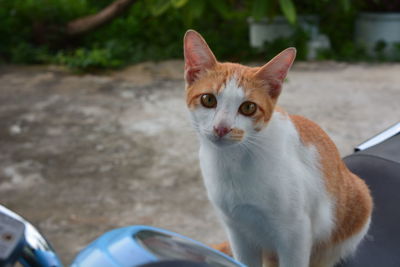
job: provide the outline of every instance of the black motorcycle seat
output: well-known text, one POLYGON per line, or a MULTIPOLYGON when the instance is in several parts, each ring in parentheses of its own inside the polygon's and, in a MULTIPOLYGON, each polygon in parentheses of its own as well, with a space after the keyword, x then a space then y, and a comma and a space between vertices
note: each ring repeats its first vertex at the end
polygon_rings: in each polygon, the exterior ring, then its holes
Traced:
POLYGON ((367 149, 353 154, 344 158, 344 160, 349 169, 363 179, 369 187, 374 201, 374 207, 371 224, 370 228, 366 237, 355 254, 339 266, 342 267, 375 267, 379 266, 388 267, 396 267, 400 266, 400 133, 383 142, 367 149))

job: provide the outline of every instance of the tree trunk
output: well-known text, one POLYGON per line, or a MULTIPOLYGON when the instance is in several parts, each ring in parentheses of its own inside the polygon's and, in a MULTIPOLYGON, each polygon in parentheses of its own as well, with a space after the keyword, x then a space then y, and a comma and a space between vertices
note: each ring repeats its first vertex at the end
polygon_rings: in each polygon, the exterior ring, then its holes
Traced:
POLYGON ((69 22, 66 26, 65 33, 67 36, 72 37, 78 36, 94 30, 100 27, 109 22, 126 10, 137 0, 117 0, 99 12, 98 13, 81 18, 79 18, 69 22))

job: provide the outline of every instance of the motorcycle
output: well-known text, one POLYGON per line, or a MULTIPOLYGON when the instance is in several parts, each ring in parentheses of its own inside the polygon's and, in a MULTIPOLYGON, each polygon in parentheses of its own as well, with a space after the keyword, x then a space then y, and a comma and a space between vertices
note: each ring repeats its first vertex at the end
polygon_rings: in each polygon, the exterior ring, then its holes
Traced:
MULTIPOLYGON (((400 266, 400 210, 398 206, 400 199, 400 122, 357 146, 354 153, 343 159, 350 170, 365 180, 371 191, 374 201, 374 208, 371 226, 367 236, 354 256, 341 263, 338 267, 353 267, 400 266)), ((222 266, 233 267, 244 267, 244 265, 221 252, 194 240, 176 233, 155 227, 138 225, 125 227, 112 230, 99 237, 80 252, 72 263, 71 267, 89 267, 93 266, 116 267, 167 267, 174 266, 191 267, 222 266)), ((0 266, 14 266, 17 262, 24 267, 58 267, 62 266, 61 262, 52 246, 34 226, 17 214, 0 204, 0 266)))

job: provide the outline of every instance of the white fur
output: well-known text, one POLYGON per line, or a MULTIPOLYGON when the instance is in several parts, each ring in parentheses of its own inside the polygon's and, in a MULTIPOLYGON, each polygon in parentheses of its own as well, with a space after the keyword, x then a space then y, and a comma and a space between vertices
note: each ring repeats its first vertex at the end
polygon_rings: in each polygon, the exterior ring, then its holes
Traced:
MULTIPOLYGON (((236 79, 231 79, 225 86, 221 94, 217 96, 218 105, 216 109, 198 108, 191 112, 193 123, 199 134, 200 142, 200 165, 209 197, 223 220, 236 258, 249 266, 262 266, 262 251, 277 252, 281 267, 308 267, 313 244, 326 240, 330 235, 334 226, 333 210, 335 205, 326 190, 319 164, 318 154, 315 147, 303 145, 295 127, 289 118, 279 113, 274 113, 267 126, 259 132, 254 130, 251 119, 236 112, 245 99, 244 90, 236 85, 236 79), (233 128, 245 130, 245 137, 240 143, 228 141, 230 136, 219 139, 213 134, 212 128, 222 122, 233 128)), ((331 258, 340 254, 339 258, 349 250, 344 243, 331 258)), ((358 243, 364 234, 360 237, 349 245, 358 243)))

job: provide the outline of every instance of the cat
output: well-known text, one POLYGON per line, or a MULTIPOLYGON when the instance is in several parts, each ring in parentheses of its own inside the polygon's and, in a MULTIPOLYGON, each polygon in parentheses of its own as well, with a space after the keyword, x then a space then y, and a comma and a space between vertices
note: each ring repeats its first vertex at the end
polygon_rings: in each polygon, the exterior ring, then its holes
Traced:
POLYGON ((373 204, 368 187, 361 179, 349 171, 341 160, 335 145, 323 130, 313 122, 303 117, 289 114, 276 105, 285 78, 295 58, 296 48, 287 48, 262 67, 248 67, 236 63, 219 63, 200 33, 190 30, 184 36, 186 100, 192 122, 199 138, 200 146, 199 156, 201 170, 208 196, 223 222, 235 258, 248 266, 313 267, 332 266, 353 253, 368 231, 373 204))

